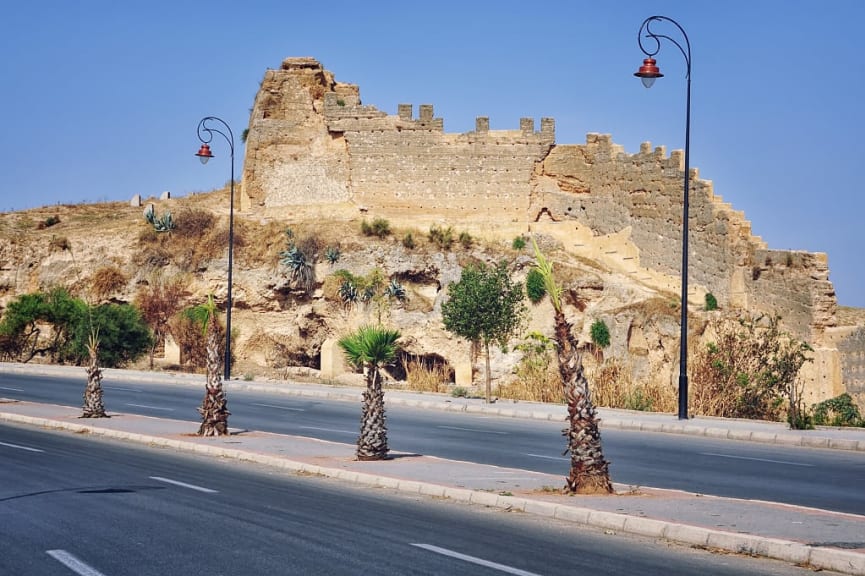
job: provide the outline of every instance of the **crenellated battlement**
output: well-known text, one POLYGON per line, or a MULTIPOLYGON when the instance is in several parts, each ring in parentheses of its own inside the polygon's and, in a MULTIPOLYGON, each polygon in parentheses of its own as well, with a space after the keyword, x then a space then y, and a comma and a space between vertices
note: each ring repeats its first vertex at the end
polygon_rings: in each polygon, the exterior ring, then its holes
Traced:
MULTIPOLYGON (((489 116, 477 116, 474 130, 463 133, 447 133, 432 104, 399 104, 394 115, 362 102, 358 85, 339 82, 313 58, 287 59, 279 70, 267 71, 252 112, 243 180, 243 208, 355 203, 369 210, 415 218, 419 215, 474 225, 529 227, 543 216, 563 225, 571 222, 600 236, 626 236, 631 246, 627 261, 641 270, 651 270, 677 279, 681 264, 683 152, 645 142, 631 155, 608 134, 589 133, 584 144, 556 145, 554 119, 541 117, 539 131, 533 118, 521 118, 513 130, 491 130, 489 116)), ((797 333, 812 334, 834 325, 834 294, 824 259, 794 255, 795 267, 776 265, 788 256, 775 254, 752 232, 749 220, 714 193, 712 182, 700 178, 698 168, 690 168, 689 274, 695 289, 712 292, 723 306, 765 310, 784 309, 797 333)), ((691 296, 699 303, 699 292, 691 296)))

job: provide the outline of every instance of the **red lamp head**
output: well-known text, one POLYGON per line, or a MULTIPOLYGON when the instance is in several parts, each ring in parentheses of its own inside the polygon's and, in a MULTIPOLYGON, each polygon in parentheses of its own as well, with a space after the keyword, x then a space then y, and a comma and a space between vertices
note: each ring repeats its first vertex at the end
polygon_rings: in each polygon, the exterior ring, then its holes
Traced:
POLYGON ((643 64, 638 71, 634 73, 634 76, 639 77, 646 88, 650 88, 656 79, 663 76, 658 67, 654 58, 649 57, 644 59, 643 64))
POLYGON ((209 159, 213 158, 209 145, 205 143, 201 146, 199 150, 195 155, 198 156, 202 164, 206 164, 209 159))

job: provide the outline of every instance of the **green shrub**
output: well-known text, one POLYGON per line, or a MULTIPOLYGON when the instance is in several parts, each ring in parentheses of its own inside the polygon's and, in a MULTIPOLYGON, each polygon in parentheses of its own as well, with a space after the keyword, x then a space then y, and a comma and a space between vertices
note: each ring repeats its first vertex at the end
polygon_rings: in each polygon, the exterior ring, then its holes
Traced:
POLYGON ((713 311, 718 309, 718 303, 716 297, 711 293, 707 293, 705 296, 705 311, 713 311))
POLYGON ((857 406, 853 401, 849 394, 845 393, 834 398, 828 399, 814 405, 813 410, 813 422, 818 425, 839 426, 865 426, 865 422, 862 418, 857 406))
POLYGON ((391 234, 390 224, 389 221, 383 218, 378 217, 373 219, 372 223, 367 222, 365 218, 361 223, 361 231, 364 236, 375 236, 379 238, 384 238, 391 234))
POLYGON ((470 233, 466 231, 462 231, 459 235, 458 240, 462 247, 466 249, 470 248, 473 244, 474 240, 470 233))
POLYGON ((591 338, 593 343, 602 348, 606 348, 610 343, 610 333, 606 323, 602 320, 598 319, 591 324, 590 332, 591 338))
POLYGON ((453 234, 453 228, 449 226, 446 229, 433 224, 430 228, 428 237, 431 242, 444 250, 449 250, 454 242, 453 234))
POLYGON ((37 229, 44 229, 53 226, 61 222, 59 215, 55 215, 48 217, 37 225, 37 229))
POLYGON ((526 291, 530 301, 534 304, 538 304, 543 299, 546 294, 546 288, 543 276, 541 272, 534 267, 528 274, 526 280, 526 291))
POLYGON ((452 390, 451 395, 453 397, 460 397, 464 398, 468 397, 468 391, 465 387, 457 386, 452 390))
POLYGON ((512 244, 512 248, 515 250, 520 250, 524 249, 526 245, 526 239, 522 236, 518 236, 513 239, 512 244))
POLYGON ((133 362, 148 352, 152 343, 152 334, 137 308, 129 304, 112 304, 98 305, 78 318, 72 330, 67 359, 79 365, 85 364, 88 359, 87 343, 91 332, 91 324, 98 332, 99 347, 98 352, 99 365, 108 368, 118 368, 133 362))
POLYGON ((416 245, 414 238, 411 232, 407 232, 404 236, 402 242, 403 246, 408 249, 415 249, 416 245))

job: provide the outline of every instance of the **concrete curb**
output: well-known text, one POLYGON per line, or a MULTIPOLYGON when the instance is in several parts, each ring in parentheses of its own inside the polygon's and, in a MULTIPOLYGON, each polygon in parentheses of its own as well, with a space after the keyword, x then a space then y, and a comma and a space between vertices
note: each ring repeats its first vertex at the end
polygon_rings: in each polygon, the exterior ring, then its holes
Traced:
POLYGON ((175 450, 252 462, 288 471, 318 475, 367 486, 393 489, 403 492, 448 499, 507 510, 515 510, 615 532, 666 540, 681 544, 769 558, 855 576, 865 576, 865 554, 851 551, 811 546, 797 542, 745 534, 734 533, 688 525, 518 497, 501 495, 491 492, 479 491, 334 468, 330 468, 242 450, 103 428, 89 424, 80 424, 0 412, 0 420, 58 430, 99 435, 107 438, 120 439, 150 446, 171 448, 175 450))

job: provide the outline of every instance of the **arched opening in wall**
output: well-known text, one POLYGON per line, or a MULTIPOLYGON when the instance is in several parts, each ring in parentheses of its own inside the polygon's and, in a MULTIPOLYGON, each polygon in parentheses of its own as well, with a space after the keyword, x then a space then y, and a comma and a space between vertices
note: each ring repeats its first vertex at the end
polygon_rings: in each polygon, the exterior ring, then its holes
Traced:
POLYGON ((439 392, 446 392, 449 385, 455 383, 455 371, 448 361, 438 354, 414 354, 404 351, 400 351, 396 362, 387 368, 387 373, 396 380, 405 382, 408 389, 420 391, 439 392))
POLYGON ((539 222, 542 217, 547 220, 554 222, 558 222, 559 220, 553 216, 552 212, 550 211, 548 207, 543 207, 537 214, 533 222, 539 222))
POLYGON ((273 367, 279 368, 286 367, 303 367, 315 369, 320 369, 321 365, 321 354, 320 345, 312 349, 307 349, 300 347, 292 348, 286 347, 282 347, 282 354, 279 355, 280 359, 273 367))

